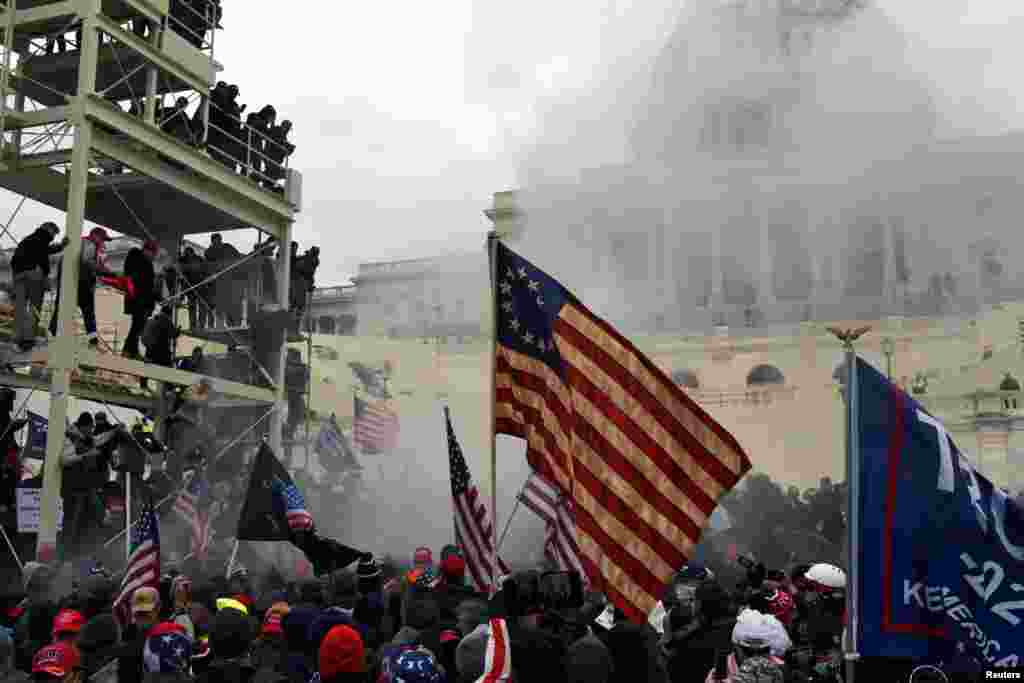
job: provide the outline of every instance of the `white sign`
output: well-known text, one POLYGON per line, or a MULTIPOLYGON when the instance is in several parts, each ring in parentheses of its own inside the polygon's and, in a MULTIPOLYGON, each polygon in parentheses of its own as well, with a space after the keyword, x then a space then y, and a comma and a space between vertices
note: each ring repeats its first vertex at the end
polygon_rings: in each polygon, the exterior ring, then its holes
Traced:
MULTIPOLYGON (((16 488, 17 522, 19 533, 38 533, 40 524, 40 513, 42 489, 38 488, 20 488, 16 488)), ((63 501, 59 496, 57 500, 58 512, 58 530, 62 530, 63 518, 63 501)))

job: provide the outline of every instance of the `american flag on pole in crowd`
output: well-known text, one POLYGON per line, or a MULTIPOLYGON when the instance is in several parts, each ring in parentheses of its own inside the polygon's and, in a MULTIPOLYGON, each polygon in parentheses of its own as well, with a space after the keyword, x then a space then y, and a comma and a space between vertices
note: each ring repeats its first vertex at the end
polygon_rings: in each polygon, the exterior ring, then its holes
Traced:
POLYGON ((472 482, 469 470, 452 426, 449 412, 446 406, 445 416, 449 455, 456 543, 463 549, 468 574, 479 591, 486 591, 490 588, 492 579, 492 565, 496 557, 497 569, 493 574, 495 579, 510 572, 509 567, 494 553, 492 521, 479 491, 472 482))
POLYGON ((365 454, 376 454, 392 450, 396 447, 399 428, 399 422, 398 415, 390 405, 384 401, 376 402, 362 399, 357 394, 354 398, 354 442, 356 447, 365 454))
POLYGON ((544 546, 544 554, 548 561, 560 571, 579 571, 586 585, 587 577, 579 558, 579 548, 576 541, 576 526, 571 504, 568 498, 560 493, 556 487, 535 474, 531 474, 518 497, 521 503, 540 517, 546 523, 546 536, 544 546))
POLYGON ((125 575, 121 583, 120 592, 114 603, 114 613, 122 624, 130 623, 130 608, 132 595, 139 587, 150 586, 159 589, 160 569, 160 544, 158 523, 152 501, 147 501, 142 508, 140 517, 132 531, 131 550, 125 575))
POLYGON ((210 487, 206 479, 197 473, 191 480, 186 488, 182 490, 175 501, 174 508, 177 513, 189 526, 191 534, 190 545, 190 551, 195 558, 202 559, 206 556, 210 541, 211 504, 210 487))
POLYGON ((633 622, 642 623, 659 598, 665 583, 688 559, 718 501, 752 466, 736 439, 709 416, 660 369, 610 325, 593 314, 561 284, 497 241, 494 247, 496 325, 495 396, 496 432, 526 439, 528 463, 572 501, 580 560, 593 588, 604 592, 633 622))

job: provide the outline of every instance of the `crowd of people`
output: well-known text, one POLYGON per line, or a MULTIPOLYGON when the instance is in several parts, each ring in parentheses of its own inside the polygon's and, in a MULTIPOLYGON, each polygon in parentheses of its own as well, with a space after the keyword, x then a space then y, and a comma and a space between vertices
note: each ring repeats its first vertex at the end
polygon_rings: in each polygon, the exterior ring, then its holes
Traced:
POLYGON ((538 571, 523 571, 504 578, 493 595, 476 592, 466 582, 466 562, 457 546, 445 546, 436 565, 430 548, 416 548, 409 571, 356 550, 350 566, 288 581, 275 569, 255 579, 244 566, 233 564, 229 572, 205 573, 189 562, 166 567, 158 583, 140 586, 114 606, 120 592, 116 580, 98 565, 82 576, 66 576, 68 569, 28 563, 20 589, 4 594, 0 623, 0 675, 13 676, 18 669, 40 681, 202 681, 316 683, 458 683, 482 679, 494 637, 491 619, 503 619, 509 643, 510 674, 493 679, 519 682, 629 683, 838 681, 846 574, 830 564, 802 565, 787 573, 769 571, 730 592, 703 566, 687 564, 666 588, 664 599, 647 624, 631 623, 598 592, 588 592, 576 607, 550 608, 529 587, 538 585, 538 571))
MULTIPOLYGON (((157 242, 148 239, 127 253, 122 274, 110 270, 104 249, 111 238, 104 228, 94 227, 82 239, 77 300, 90 346, 99 346, 95 308, 95 288, 102 283, 111 284, 125 292, 124 312, 132 321, 121 351, 126 357, 166 366, 173 365, 173 341, 179 334, 173 305, 181 291, 188 307, 189 329, 196 331, 221 326, 235 328, 242 324, 244 302, 259 294, 257 304, 278 303, 274 261, 277 247, 273 240, 257 245, 251 253, 245 255, 215 232, 204 255, 187 245, 175 261, 158 270, 156 265, 162 250, 157 242), (233 268, 245 259, 258 255, 249 268, 233 268), (144 356, 140 348, 140 340, 145 348, 144 356)), ((39 329, 45 292, 50 288, 51 259, 67 246, 68 238, 56 242, 60 229, 54 222, 45 222, 18 243, 11 260, 15 314, 15 342, 22 351, 28 351, 44 340, 39 329)), ((300 256, 298 242, 291 242, 290 328, 297 334, 319 266, 319 247, 313 246, 300 256)), ((49 327, 50 335, 56 335, 59 310, 55 304, 49 327)), ((58 263, 56 300, 59 300, 60 267, 58 263)))

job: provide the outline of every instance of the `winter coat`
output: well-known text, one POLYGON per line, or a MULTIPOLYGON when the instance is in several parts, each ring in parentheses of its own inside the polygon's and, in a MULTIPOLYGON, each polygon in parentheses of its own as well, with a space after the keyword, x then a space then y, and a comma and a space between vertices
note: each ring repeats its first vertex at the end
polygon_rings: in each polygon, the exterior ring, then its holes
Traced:
POLYGON ((144 649, 148 629, 144 630, 132 625, 124 635, 124 641, 118 653, 118 662, 117 683, 142 683, 144 672, 144 649))
POLYGON ((132 280, 136 295, 130 299, 126 298, 124 304, 124 313, 133 315, 137 313, 148 315, 153 309, 159 297, 156 291, 156 279, 154 267, 152 261, 144 255, 143 250, 137 247, 129 250, 124 263, 124 274, 132 280))
POLYGON ((196 683, 251 683, 256 671, 246 657, 236 659, 214 659, 205 672, 196 677, 196 683))
POLYGON ((674 643, 675 651, 668 665, 670 678, 673 682, 690 680, 696 673, 697 680, 715 666, 718 652, 732 652, 732 632, 736 621, 734 617, 723 617, 699 628, 686 639, 674 643))
POLYGON ((568 648, 565 660, 566 679, 568 683, 608 683, 611 679, 614 667, 610 651, 605 644, 590 630, 586 635, 575 642, 568 648))
POLYGON ((655 632, 647 624, 639 625, 626 622, 616 624, 608 635, 608 647, 612 657, 615 674, 611 680, 627 683, 667 683, 668 679, 666 671, 662 665, 655 632))
MULTIPOLYGON (((776 657, 765 657, 759 656, 751 657, 744 661, 742 665, 738 665, 734 654, 730 654, 727 659, 727 676, 724 683, 783 683, 784 677, 784 661, 776 657)), ((715 683, 714 667, 708 672, 705 683, 715 683)))
POLYGON ((14 275, 40 268, 44 277, 48 277, 50 272, 50 256, 63 248, 61 244, 51 244, 53 238, 50 232, 42 228, 39 228, 23 239, 17 246, 11 259, 11 270, 14 275))

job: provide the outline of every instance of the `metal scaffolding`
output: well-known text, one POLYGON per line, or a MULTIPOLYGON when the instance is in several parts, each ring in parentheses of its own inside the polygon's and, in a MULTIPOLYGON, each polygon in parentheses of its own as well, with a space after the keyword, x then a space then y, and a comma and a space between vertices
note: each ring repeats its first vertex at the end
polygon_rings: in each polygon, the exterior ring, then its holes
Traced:
MULTIPOLYGON (((286 308, 289 300, 291 233, 300 200, 301 176, 270 153, 268 136, 238 122, 240 134, 231 138, 234 164, 223 162, 224 151, 207 147, 211 92, 220 67, 213 58, 214 36, 218 27, 217 2, 207 0, 205 16, 170 16, 169 0, 0 0, 0 29, 3 33, 0 73, 0 187, 67 213, 66 234, 71 240, 63 251, 56 334, 43 349, 6 358, 5 364, 48 368, 49 375, 0 373, 0 384, 50 392, 49 424, 37 555, 42 561, 53 558, 57 542, 57 500, 61 487, 61 458, 69 397, 148 409, 157 416, 166 415, 162 389, 151 399, 110 394, 92 387, 84 390, 72 376, 84 366, 180 386, 205 385, 248 406, 268 405, 270 446, 280 454, 285 395, 286 334, 273 367, 261 369, 262 386, 159 366, 90 348, 74 331, 82 232, 87 220, 128 236, 154 240, 175 259, 185 235, 253 228, 275 238, 280 248, 275 266, 278 301, 286 308), (185 110, 167 114, 162 102, 167 95, 198 104, 196 114, 202 125, 202 141, 170 135, 165 125, 185 110)), ((245 347, 253 342, 253 335, 226 329, 230 345, 245 347)))

